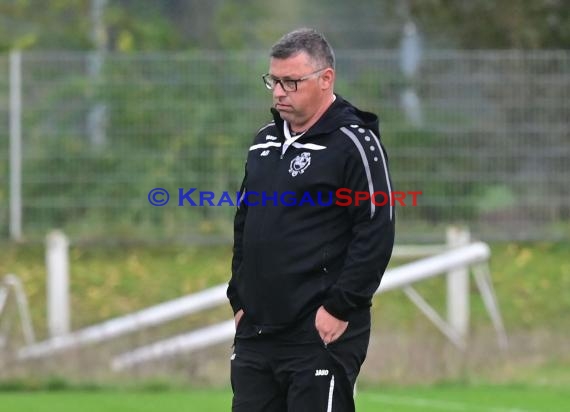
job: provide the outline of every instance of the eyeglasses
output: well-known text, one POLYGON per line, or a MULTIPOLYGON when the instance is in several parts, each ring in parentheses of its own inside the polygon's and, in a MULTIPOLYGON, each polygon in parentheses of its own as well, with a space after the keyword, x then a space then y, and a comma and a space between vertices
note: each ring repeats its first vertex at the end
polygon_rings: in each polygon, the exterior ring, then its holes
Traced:
POLYGON ((327 68, 323 68, 296 79, 280 79, 273 76, 268 73, 262 76, 263 81, 267 89, 274 90, 277 84, 280 84, 282 88, 285 92, 296 92, 298 87, 298 83, 309 79, 316 76, 327 68))

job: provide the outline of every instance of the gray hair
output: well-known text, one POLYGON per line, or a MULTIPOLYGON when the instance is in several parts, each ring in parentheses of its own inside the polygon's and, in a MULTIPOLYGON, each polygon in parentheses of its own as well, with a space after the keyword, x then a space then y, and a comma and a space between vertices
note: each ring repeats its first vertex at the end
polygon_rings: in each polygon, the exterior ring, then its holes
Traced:
POLYGON ((301 52, 305 52, 314 62, 322 68, 329 67, 335 69, 335 58, 333 50, 328 42, 322 34, 313 29, 306 28, 302 28, 293 31, 286 34, 273 45, 271 49, 270 56, 274 58, 285 59, 293 56, 301 52))

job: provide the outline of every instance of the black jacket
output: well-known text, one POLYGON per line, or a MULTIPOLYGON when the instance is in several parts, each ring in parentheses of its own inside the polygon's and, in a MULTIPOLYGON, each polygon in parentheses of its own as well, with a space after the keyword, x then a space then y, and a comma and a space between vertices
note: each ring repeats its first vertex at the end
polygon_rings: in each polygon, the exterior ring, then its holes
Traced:
MULTIPOLYGON (((240 192, 245 198, 238 207, 235 218, 232 272, 227 294, 234 312, 243 309, 250 323, 257 327, 257 333, 270 333, 290 326, 321 305, 338 319, 351 320, 351 315, 368 308, 390 259, 394 241, 395 212, 389 201, 383 206, 375 205, 369 200, 347 206, 348 199, 331 198, 339 188, 370 193, 392 191, 386 153, 380 141, 377 115, 359 110, 337 95, 336 100, 318 121, 282 155, 282 146, 285 140, 283 121, 276 110, 272 109, 274 120, 259 131, 249 151, 243 183, 240 192)), ((379 204, 385 199, 379 194, 375 202, 379 204)))

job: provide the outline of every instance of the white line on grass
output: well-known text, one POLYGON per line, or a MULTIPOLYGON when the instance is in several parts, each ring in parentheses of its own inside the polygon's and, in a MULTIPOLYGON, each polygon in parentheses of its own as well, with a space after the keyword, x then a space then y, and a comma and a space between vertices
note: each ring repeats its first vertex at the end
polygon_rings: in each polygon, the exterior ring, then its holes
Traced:
POLYGON ((431 407, 441 410, 455 411, 459 412, 466 411, 489 412, 536 412, 531 410, 516 408, 507 408, 490 406, 484 407, 477 405, 477 406, 462 402, 446 401, 423 398, 374 394, 376 395, 371 395, 371 399, 376 402, 395 405, 403 405, 421 408, 431 407))

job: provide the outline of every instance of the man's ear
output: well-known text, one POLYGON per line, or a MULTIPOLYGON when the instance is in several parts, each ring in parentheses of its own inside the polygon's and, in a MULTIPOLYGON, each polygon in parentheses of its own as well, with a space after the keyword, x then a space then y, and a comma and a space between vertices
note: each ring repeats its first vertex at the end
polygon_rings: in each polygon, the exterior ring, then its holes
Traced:
POLYGON ((335 71, 331 68, 326 68, 322 73, 319 78, 320 84, 322 89, 325 90, 330 88, 333 86, 335 77, 335 71))

